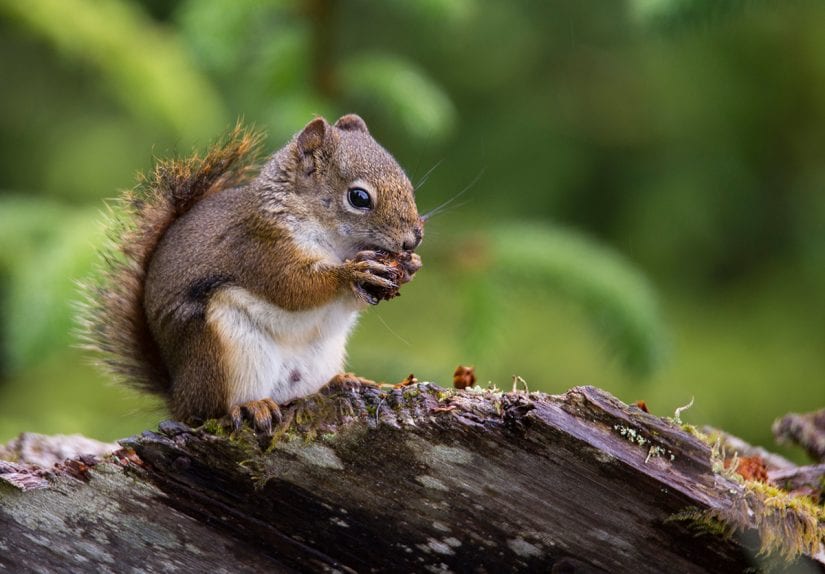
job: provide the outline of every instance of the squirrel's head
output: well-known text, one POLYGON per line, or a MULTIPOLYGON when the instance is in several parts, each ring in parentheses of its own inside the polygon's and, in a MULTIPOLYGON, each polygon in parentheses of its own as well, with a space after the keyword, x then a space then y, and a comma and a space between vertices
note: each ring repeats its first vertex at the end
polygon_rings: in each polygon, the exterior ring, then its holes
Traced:
POLYGON ((307 240, 321 244, 343 260, 364 249, 379 249, 395 253, 414 250, 422 240, 423 224, 416 208, 413 186, 394 158, 372 138, 364 121, 355 114, 342 116, 333 126, 320 116, 307 124, 273 160, 278 166, 267 166, 261 174, 264 179, 273 178, 281 193, 278 200, 294 222, 293 226, 309 233, 307 240))

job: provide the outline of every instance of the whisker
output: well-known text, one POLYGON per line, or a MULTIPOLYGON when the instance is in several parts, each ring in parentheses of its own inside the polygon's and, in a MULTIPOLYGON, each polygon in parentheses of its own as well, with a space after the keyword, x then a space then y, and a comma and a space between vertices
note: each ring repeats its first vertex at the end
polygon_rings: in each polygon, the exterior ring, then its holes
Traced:
POLYGON ((443 207, 426 214, 428 220, 438 215, 452 211, 454 211, 472 202, 474 199, 468 199, 455 205, 443 207))
POLYGON ((416 191, 424 185, 425 185, 430 176, 434 171, 438 167, 443 163, 444 159, 441 159, 426 172, 422 177, 419 182, 415 187, 416 191))
POLYGON ((403 343, 408 346, 411 346, 411 343, 391 328, 385 321, 381 315, 376 312, 375 314, 383 325, 385 326, 390 333, 396 337, 403 343))
POLYGON ((442 211, 446 207, 451 204, 468 191, 478 182, 486 171, 486 167, 481 169, 474 179, 463 189, 452 197, 447 200, 440 205, 421 216, 422 221, 426 221, 431 217, 442 211))

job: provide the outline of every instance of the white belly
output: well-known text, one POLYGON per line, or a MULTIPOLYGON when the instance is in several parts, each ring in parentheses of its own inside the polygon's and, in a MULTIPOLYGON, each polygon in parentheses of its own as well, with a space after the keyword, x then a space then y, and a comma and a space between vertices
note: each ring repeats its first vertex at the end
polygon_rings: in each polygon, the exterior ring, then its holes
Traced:
POLYGON ((282 309, 265 301, 238 287, 232 287, 215 294, 207 307, 207 322, 215 331, 223 351, 224 369, 229 389, 228 406, 269 397, 279 404, 316 392, 344 367, 346 340, 357 319, 359 307, 352 297, 336 300, 316 309, 293 312, 282 309))

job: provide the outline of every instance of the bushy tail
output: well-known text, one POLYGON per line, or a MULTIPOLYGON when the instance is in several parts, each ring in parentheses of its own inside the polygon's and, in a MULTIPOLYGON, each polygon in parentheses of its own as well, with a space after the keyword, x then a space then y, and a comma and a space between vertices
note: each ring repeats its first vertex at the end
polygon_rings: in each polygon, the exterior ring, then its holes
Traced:
POLYGON ((222 141, 212 147, 204 157, 196 155, 186 159, 159 161, 150 175, 139 176, 137 186, 122 197, 116 208, 109 211, 109 245, 102 250, 100 268, 95 278, 82 286, 83 295, 80 316, 82 347, 95 351, 105 369, 140 389, 159 394, 167 394, 171 384, 170 376, 150 331, 143 304, 145 278, 151 258, 159 242, 172 223, 187 212, 200 200, 222 189, 238 186, 251 179, 255 171, 261 135, 238 125, 222 141))

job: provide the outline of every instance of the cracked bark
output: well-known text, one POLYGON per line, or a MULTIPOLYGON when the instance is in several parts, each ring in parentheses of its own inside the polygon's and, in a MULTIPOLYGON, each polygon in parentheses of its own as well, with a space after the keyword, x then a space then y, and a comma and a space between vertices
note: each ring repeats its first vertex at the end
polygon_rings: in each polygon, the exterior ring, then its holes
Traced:
POLYGON ((314 572, 429 571, 484 572, 534 571, 567 572, 740 572, 756 566, 754 537, 727 538, 700 532, 671 517, 688 508, 741 512, 742 486, 712 471, 710 447, 670 421, 648 414, 592 387, 575 388, 562 395, 450 391, 426 383, 394 389, 365 388, 333 391, 301 400, 284 409, 285 423, 270 442, 245 430, 233 437, 171 422, 120 442, 126 448, 101 462, 75 461, 45 475, 45 487, 23 492, 0 482, 0 568, 15 572, 96 570, 161 572, 176 567, 184 571, 291 571, 314 572))

